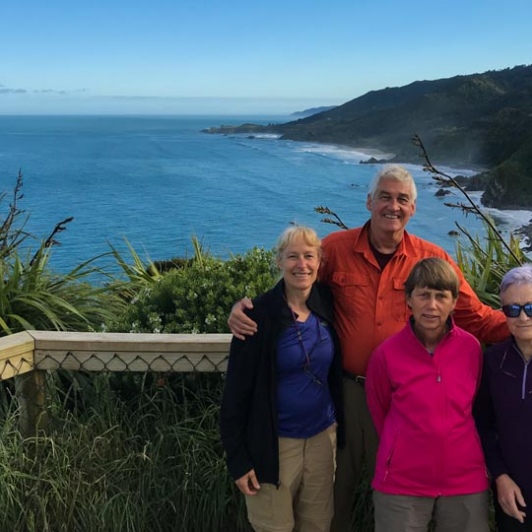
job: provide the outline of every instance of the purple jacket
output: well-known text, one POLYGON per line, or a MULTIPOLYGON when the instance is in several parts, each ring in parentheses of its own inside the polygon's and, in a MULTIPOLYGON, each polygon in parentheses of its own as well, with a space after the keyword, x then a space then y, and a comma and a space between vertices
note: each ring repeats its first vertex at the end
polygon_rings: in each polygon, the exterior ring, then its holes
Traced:
POLYGON ((504 473, 508 474, 522 490, 532 494, 532 364, 526 362, 512 338, 486 349, 484 356, 484 366, 481 385, 475 406, 475 418, 483 446, 488 468, 493 479, 504 473))
POLYGON ((475 337, 448 321, 452 327, 431 355, 415 335, 410 322, 398 333, 386 340, 373 352, 369 363, 366 384, 368 406, 380 439, 377 455, 376 470, 372 485, 378 491, 391 494, 431 497, 461 495, 481 492, 488 488, 488 479, 482 450, 472 413, 473 400, 480 380, 482 357, 481 348, 475 337))

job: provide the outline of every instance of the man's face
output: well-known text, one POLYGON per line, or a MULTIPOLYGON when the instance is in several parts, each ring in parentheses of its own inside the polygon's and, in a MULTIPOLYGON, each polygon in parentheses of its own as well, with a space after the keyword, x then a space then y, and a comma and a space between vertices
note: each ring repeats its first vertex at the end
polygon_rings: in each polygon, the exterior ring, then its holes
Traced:
POLYGON ((371 226, 373 230, 384 232, 396 232, 403 231, 406 225, 416 209, 415 203, 412 199, 412 192, 410 184, 402 182, 392 178, 384 178, 381 182, 373 198, 368 195, 366 206, 371 213, 371 226))

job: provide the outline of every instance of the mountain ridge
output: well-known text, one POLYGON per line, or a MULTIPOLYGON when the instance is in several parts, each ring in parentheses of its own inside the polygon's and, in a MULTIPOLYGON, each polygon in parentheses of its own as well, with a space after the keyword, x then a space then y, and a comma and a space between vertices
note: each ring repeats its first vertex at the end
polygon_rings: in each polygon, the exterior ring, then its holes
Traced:
POLYGON ((391 161, 420 163, 419 151, 411 142, 412 135, 417 134, 422 140, 434 164, 467 167, 479 171, 480 180, 486 184, 482 200, 483 205, 501 208, 532 208, 532 65, 521 65, 515 67, 430 81, 416 81, 401 87, 392 87, 371 91, 334 108, 286 123, 263 126, 247 124, 245 129, 234 127, 208 128, 210 133, 248 133, 269 132, 279 134, 285 139, 376 149, 380 151, 395 154, 391 161))

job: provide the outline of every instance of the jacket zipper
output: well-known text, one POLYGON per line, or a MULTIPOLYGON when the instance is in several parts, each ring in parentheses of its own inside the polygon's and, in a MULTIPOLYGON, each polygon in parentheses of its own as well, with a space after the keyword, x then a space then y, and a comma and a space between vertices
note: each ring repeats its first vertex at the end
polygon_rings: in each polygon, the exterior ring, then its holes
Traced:
POLYGON ((528 362, 525 361, 522 383, 522 400, 525 400, 526 396, 526 383, 528 367, 528 362))

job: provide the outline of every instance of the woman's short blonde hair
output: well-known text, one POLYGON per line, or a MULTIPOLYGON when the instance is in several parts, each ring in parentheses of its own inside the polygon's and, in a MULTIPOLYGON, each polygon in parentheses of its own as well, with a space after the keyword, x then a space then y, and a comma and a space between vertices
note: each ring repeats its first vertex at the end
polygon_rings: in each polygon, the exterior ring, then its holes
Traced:
POLYGON ((318 257, 321 258, 322 249, 321 248, 321 241, 315 230, 309 227, 301 225, 291 225, 283 231, 283 233, 279 236, 276 247, 276 257, 277 261, 281 260, 284 251, 291 243, 297 240, 301 240, 311 247, 317 248, 318 252, 318 257))

